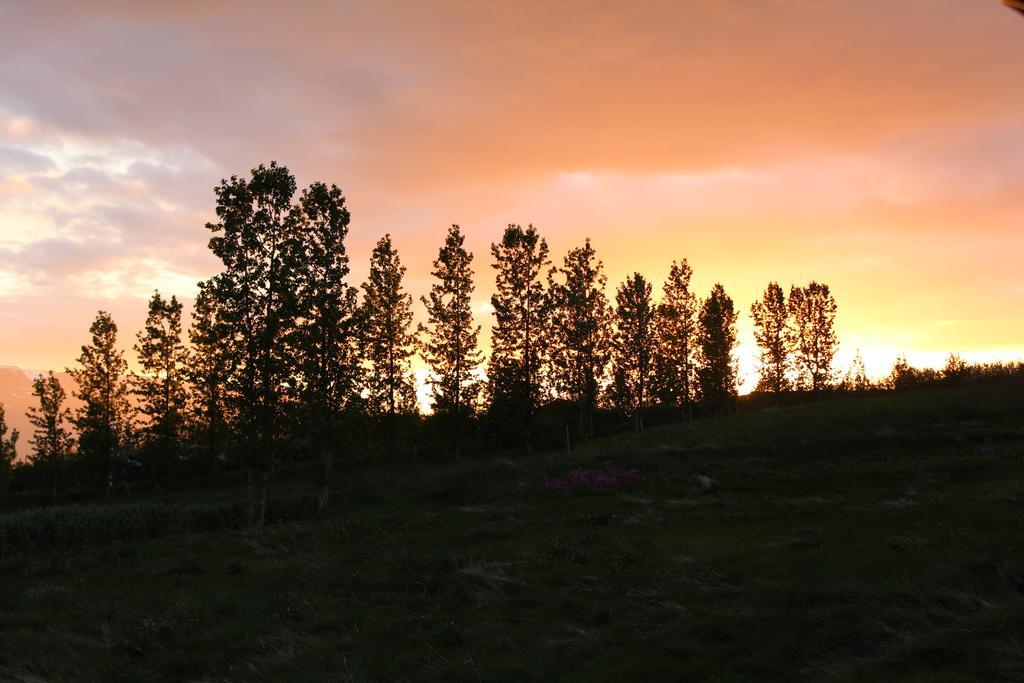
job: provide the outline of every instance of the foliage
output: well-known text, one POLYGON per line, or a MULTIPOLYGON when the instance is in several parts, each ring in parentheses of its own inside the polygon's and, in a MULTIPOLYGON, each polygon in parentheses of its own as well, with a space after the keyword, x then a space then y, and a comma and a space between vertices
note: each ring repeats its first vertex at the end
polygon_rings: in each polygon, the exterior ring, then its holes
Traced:
POLYGON ((757 389, 778 394, 790 388, 791 352, 793 344, 793 335, 788 323, 789 314, 783 290, 777 282, 771 282, 763 293, 761 300, 754 303, 750 309, 754 324, 754 337, 759 349, 760 371, 757 389))
POLYGON ((580 434, 588 437, 594 434, 593 416, 611 354, 611 310, 605 293, 606 279, 601 263, 588 238, 582 247, 575 248, 565 256, 561 267, 551 269, 548 274, 548 291, 550 299, 550 330, 549 351, 552 383, 558 393, 576 404, 580 434))
POLYGON ((792 286, 788 304, 794 338, 795 360, 799 387, 817 393, 831 386, 835 379, 833 360, 838 349, 838 339, 835 332, 835 322, 837 306, 828 285, 811 281, 806 287, 792 286))
POLYGON ((67 394, 51 370, 46 376, 37 376, 33 381, 33 394, 40 405, 30 407, 28 414, 29 422, 34 426, 34 432, 30 440, 32 451, 30 461, 47 470, 50 481, 52 499, 56 502, 58 481, 61 466, 71 453, 73 444, 73 438, 70 432, 64 425, 71 420, 71 411, 64 406, 67 394))
MULTIPOLYGON (((111 542, 136 541, 178 532, 206 532, 214 530, 240 527, 247 523, 246 506, 241 502, 201 503, 187 504, 141 502, 110 505, 75 504, 25 510, 0 516, 0 556, 94 546, 111 542)), ((308 496, 272 498, 268 504, 268 519, 272 522, 308 518, 316 513, 315 500, 308 496)))
POLYGON ((698 395, 711 414, 719 414, 731 410, 735 401, 737 378, 737 366, 733 353, 737 343, 736 323, 737 317, 732 300, 726 293, 722 285, 716 283, 707 299, 703 302, 698 318, 697 349, 697 367, 696 374, 698 395))
POLYGON ((947 382, 952 383, 959 383, 968 377, 971 369, 967 362, 960 356, 955 353, 951 353, 948 357, 945 366, 942 371, 942 379, 947 382))
POLYGON ((189 361, 187 352, 182 342, 181 303, 173 296, 167 301, 159 292, 155 292, 148 303, 148 314, 142 330, 138 333, 135 348, 142 374, 132 377, 132 391, 139 400, 139 412, 147 419, 142 428, 143 444, 151 455, 155 478, 166 477, 166 471, 180 447, 187 405, 185 378, 189 361))
POLYGON ((662 290, 662 298, 656 307, 655 328, 657 351, 654 358, 654 393, 662 403, 683 408, 686 414, 690 415, 694 389, 697 303, 697 298, 690 288, 692 270, 687 260, 683 258, 681 262, 673 262, 662 290))
MULTIPOLYGON (((536 482, 547 490, 560 491, 576 489, 585 489, 601 491, 613 491, 643 482, 644 478, 638 469, 632 467, 622 470, 608 461, 598 468, 574 468, 563 477, 553 476, 546 469, 537 470, 535 477, 536 482)), ((521 481, 516 485, 516 490, 522 493, 529 490, 529 483, 521 481)))
POLYGON ((525 229, 511 223, 504 232, 500 242, 492 244, 493 267, 496 272, 495 293, 490 297, 495 319, 491 336, 492 345, 487 374, 491 416, 513 429, 522 429, 529 449, 531 424, 534 414, 545 398, 545 370, 550 318, 549 301, 541 276, 550 264, 548 245, 532 224, 525 229))
POLYGON ((368 279, 363 285, 363 298, 360 321, 365 357, 369 367, 366 375, 367 403, 372 414, 389 417, 417 412, 416 392, 410 362, 414 349, 415 338, 411 331, 412 317, 412 297, 404 290, 402 281, 406 270, 402 264, 388 234, 378 241, 372 253, 368 279))
POLYGON ((472 263, 473 255, 464 248, 465 237, 458 225, 452 225, 433 265, 432 275, 435 279, 428 296, 420 297, 427 311, 427 323, 420 325, 418 347, 429 369, 428 381, 434 414, 451 418, 455 456, 461 455, 462 435, 467 421, 475 412, 480 392, 478 369, 482 359, 477 343, 480 327, 474 324, 471 301, 474 289, 472 263))
POLYGON ((121 449, 131 445, 134 417, 128 398, 130 388, 126 377, 127 365, 123 351, 117 348, 117 326, 108 312, 100 311, 90 327, 91 343, 82 347, 77 367, 67 370, 77 385, 75 396, 82 401, 82 405, 74 415, 72 421, 78 433, 78 455, 91 463, 96 476, 108 490, 115 479, 115 461, 121 454, 121 449))
POLYGON ((654 308, 651 296, 652 286, 640 273, 634 273, 621 284, 616 293, 615 324, 612 365, 612 400, 619 409, 634 419, 637 431, 643 429, 644 412, 651 400, 651 388, 654 366, 653 362, 655 350, 654 308))
POLYGON ((295 367, 293 346, 286 342, 297 318, 296 291, 296 259, 300 256, 295 239, 296 210, 291 206, 297 183, 287 168, 273 163, 252 169, 249 179, 232 176, 215 188, 217 220, 206 225, 213 234, 209 248, 223 263, 223 270, 203 286, 216 303, 216 315, 226 334, 220 341, 231 358, 224 396, 250 470, 250 501, 254 523, 262 524, 268 479, 286 429, 289 394, 295 367))
POLYGON ((19 436, 17 429, 12 430, 7 426, 4 405, 0 402, 0 500, 5 495, 8 486, 17 453, 16 446, 19 436))
POLYGON ((225 455, 232 416, 227 399, 227 384, 235 368, 235 360, 228 343, 231 337, 231 331, 224 316, 225 310, 219 304, 212 282, 201 282, 196 296, 189 333, 191 346, 186 377, 190 389, 188 406, 191 440, 203 450, 208 458, 215 459, 225 455))
POLYGON ((873 384, 867 374, 863 358, 859 350, 855 354, 855 355, 847 372, 841 383, 839 388, 846 391, 859 392, 866 391, 873 388, 873 384))
POLYGON ((290 342, 295 348, 295 372, 300 404, 296 417, 308 432, 312 447, 321 454, 324 468, 320 505, 323 509, 328 503, 330 474, 336 450, 348 444, 344 415, 359 400, 358 389, 361 380, 356 289, 348 283, 349 261, 345 245, 350 219, 344 196, 338 187, 316 182, 304 190, 299 202, 296 224, 296 289, 297 323, 291 334, 290 342))

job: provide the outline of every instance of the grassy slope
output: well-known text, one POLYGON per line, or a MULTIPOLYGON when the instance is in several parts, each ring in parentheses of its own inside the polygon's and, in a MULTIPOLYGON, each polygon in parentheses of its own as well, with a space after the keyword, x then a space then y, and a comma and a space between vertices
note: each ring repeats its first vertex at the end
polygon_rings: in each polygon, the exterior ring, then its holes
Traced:
POLYGON ((256 680, 507 679, 511 680, 680 679, 996 680, 1024 678, 1024 487, 1024 390, 1012 386, 852 399, 738 415, 601 441, 566 456, 445 465, 384 465, 343 473, 338 510, 325 520, 274 525, 259 539, 236 531, 178 536, 0 561, 0 680, 256 680), (536 468, 563 474, 571 465, 595 466, 605 461, 640 468, 647 481, 617 492, 548 492, 533 482, 536 468), (697 475, 713 479, 710 490, 697 475))

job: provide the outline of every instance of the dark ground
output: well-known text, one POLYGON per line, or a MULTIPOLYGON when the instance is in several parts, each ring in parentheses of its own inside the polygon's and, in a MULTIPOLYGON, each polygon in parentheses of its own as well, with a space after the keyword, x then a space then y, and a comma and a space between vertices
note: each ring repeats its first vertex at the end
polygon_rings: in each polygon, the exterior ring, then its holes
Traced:
MULTIPOLYGON (((188 533, 169 530, 150 540, 76 544, 65 550, 8 551, 0 560, 0 679, 25 681, 610 680, 1023 680, 1024 676, 1024 388, 1012 384, 836 400, 651 429, 641 435, 600 440, 574 453, 443 465, 396 463, 341 470, 336 509, 326 518, 273 524, 259 538, 238 529, 188 533), (585 486, 551 491, 534 473, 539 469, 562 478, 574 467, 599 468, 637 469, 643 480, 600 490, 585 486)), ((241 495, 234 486, 188 494, 213 503, 241 495)), ((311 486, 298 470, 275 487, 298 491, 311 486)))

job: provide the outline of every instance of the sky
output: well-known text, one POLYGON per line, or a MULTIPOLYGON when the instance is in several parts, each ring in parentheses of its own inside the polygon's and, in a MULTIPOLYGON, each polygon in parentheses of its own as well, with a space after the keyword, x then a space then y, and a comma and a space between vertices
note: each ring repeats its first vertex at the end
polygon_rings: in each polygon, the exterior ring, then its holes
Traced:
POLYGON ((0 364, 54 370, 71 365, 98 309, 112 311, 128 349, 155 288, 190 302, 196 282, 218 272, 207 246, 217 181, 273 159, 291 168, 301 187, 317 179, 342 187, 353 217, 349 242, 354 282, 362 280, 373 243, 390 232, 407 269, 407 287, 416 298, 428 289, 430 265, 450 223, 461 223, 476 258, 478 322, 489 328, 490 246, 508 223, 535 224, 548 240, 555 260, 589 236, 606 266, 610 290, 635 270, 661 285, 672 259, 689 258, 699 295, 721 281, 740 309, 741 371, 746 387, 754 380, 749 307, 768 283, 827 282, 839 301, 840 366, 859 348, 873 374, 884 374, 900 351, 919 364, 940 364, 951 350, 977 360, 1024 356, 1024 87, 1019 72, 1024 20, 994 0, 904 0, 898 3, 849 0, 693 0, 689 2, 209 2, 0 2, 0 364))

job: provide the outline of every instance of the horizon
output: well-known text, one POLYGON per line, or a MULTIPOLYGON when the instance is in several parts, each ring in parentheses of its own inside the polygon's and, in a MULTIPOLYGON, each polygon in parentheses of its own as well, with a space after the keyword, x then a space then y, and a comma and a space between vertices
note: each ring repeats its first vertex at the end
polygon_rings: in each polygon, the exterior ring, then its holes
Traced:
POLYGON ((507 223, 533 223, 550 242, 552 263, 589 235, 606 267, 609 294, 634 269, 653 281, 656 297, 671 261, 688 258, 700 297, 721 281, 739 309, 741 391, 748 392, 756 378, 749 308, 771 279, 787 286, 826 281, 838 300, 839 372, 859 349, 873 378, 883 377, 901 352, 916 366, 937 367, 952 351, 973 362, 1024 360, 1023 288, 1017 275, 1024 237, 1018 192, 1024 180, 1024 95, 1007 60, 1022 35, 1019 18, 998 3, 910 2, 894 7, 847 2, 737 4, 709 0, 681 10, 648 6, 581 13, 586 3, 549 8, 522 6, 491 12, 475 5, 340 7, 324 4, 291 13, 256 3, 236 22, 231 5, 140 8, 120 3, 47 8, 0 7, 0 20, 21 30, 0 48, 0 355, 0 364, 57 371, 72 365, 98 308, 112 312, 133 369, 132 345, 154 287, 190 305, 196 282, 219 270, 206 245, 216 182, 274 158, 294 171, 301 187, 316 179, 342 187, 353 215, 348 248, 354 285, 363 280, 373 242, 390 232, 405 266, 418 322, 433 260, 449 223, 461 224, 476 260, 475 319, 488 346, 493 278, 488 249, 507 223))

